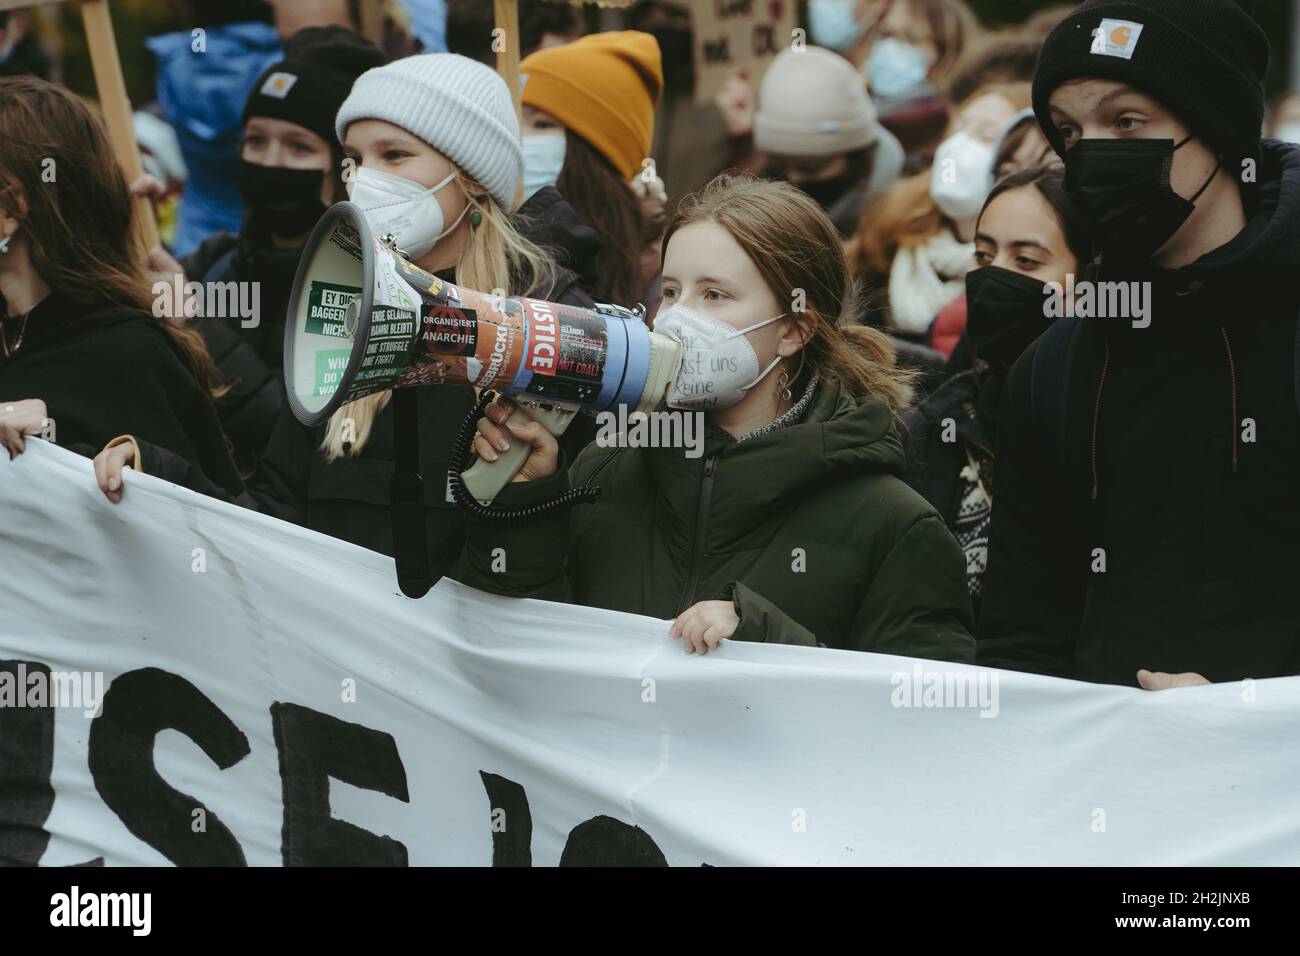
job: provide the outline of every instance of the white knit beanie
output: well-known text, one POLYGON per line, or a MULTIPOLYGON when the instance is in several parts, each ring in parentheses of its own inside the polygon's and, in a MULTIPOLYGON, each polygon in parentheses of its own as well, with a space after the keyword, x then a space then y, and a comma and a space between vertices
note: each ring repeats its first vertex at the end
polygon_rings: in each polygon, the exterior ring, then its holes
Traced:
POLYGON ((490 67, 459 54, 437 53, 406 57, 367 71, 357 79, 336 117, 336 133, 341 143, 350 124, 361 119, 384 120, 412 133, 442 153, 487 190, 504 210, 512 211, 518 182, 524 173, 519 127, 512 100, 505 82, 490 67))
POLYGON ((758 151, 788 156, 826 156, 853 151, 869 145, 877 139, 877 118, 861 74, 843 57, 823 48, 810 46, 802 50, 785 49, 772 61, 761 82, 753 125, 754 144, 758 151))

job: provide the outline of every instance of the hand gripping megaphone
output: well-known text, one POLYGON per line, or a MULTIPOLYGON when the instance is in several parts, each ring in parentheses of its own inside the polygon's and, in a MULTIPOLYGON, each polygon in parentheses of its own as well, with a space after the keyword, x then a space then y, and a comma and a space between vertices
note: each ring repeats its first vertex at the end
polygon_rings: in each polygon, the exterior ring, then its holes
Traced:
MULTIPOLYGON (((390 237, 375 237, 360 207, 345 201, 332 205, 314 227, 301 257, 288 304, 284 353, 286 390, 291 411, 306 426, 323 423, 345 404, 377 391, 422 385, 467 384, 513 397, 517 406, 511 421, 535 419, 558 436, 578 410, 594 413, 623 407, 648 412, 662 400, 682 361, 679 342, 649 330, 639 315, 612 305, 590 310, 528 298, 493 295, 453 285, 412 264, 395 248, 390 237)), ((462 505, 485 508, 517 473, 531 449, 525 442, 515 442, 493 462, 480 460, 451 480, 463 484, 462 505)), ((401 431, 402 408, 394 396, 401 431)))

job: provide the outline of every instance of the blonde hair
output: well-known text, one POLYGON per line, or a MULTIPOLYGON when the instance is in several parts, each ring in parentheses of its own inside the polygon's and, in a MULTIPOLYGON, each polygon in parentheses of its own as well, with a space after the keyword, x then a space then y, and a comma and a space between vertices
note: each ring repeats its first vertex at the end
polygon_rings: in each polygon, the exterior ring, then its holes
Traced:
MULTIPOLYGON (((470 208, 467 218, 477 211, 481 217, 478 225, 471 225, 469 239, 455 268, 455 282, 463 287, 491 293, 501 290, 507 295, 545 295, 555 287, 556 272, 552 262, 541 248, 516 231, 508 215, 486 191, 475 195, 480 187, 469 177, 457 168, 456 179, 466 191, 470 208)), ((331 463, 344 455, 355 458, 368 442, 375 419, 391 398, 391 391, 385 389, 339 407, 330 418, 321 447, 327 462, 331 463)))
POLYGON ((818 204, 801 190, 785 182, 724 175, 713 180, 699 192, 683 199, 664 239, 664 248, 680 227, 708 220, 724 228, 751 259, 778 302, 786 302, 802 290, 804 309, 789 314, 808 334, 791 389, 800 390, 815 371, 823 381, 832 380, 856 397, 875 396, 899 416, 910 403, 915 374, 896 366, 892 341, 880 330, 857 324, 855 317, 856 291, 850 280, 837 229, 818 204))

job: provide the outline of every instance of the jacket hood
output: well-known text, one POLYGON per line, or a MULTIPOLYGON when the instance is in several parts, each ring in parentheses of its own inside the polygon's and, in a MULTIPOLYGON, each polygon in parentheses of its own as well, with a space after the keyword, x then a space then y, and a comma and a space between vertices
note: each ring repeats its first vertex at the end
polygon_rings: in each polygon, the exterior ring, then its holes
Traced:
POLYGON ((647 449, 646 463, 658 492, 660 524, 667 535, 685 545, 704 529, 697 527, 701 494, 707 491, 710 503, 708 534, 713 547, 741 547, 748 536, 825 488, 832 481, 856 475, 876 473, 902 475, 905 455, 892 412, 877 398, 856 399, 843 393, 837 383, 820 384, 802 421, 756 437, 738 441, 713 423, 705 424, 702 456, 689 458, 680 447, 647 449))
POLYGON ((900 472, 904 459, 902 445, 893 415, 882 400, 872 397, 858 399, 848 394, 834 381, 819 384, 811 405, 803 420, 758 437, 738 441, 712 425, 706 431, 705 454, 717 449, 738 466, 760 468, 768 480, 794 491, 806 484, 839 472, 850 473, 868 471, 900 472))
POLYGON ((1258 184, 1253 209, 1248 211, 1248 225, 1236 238, 1186 267, 1184 271, 1206 277, 1228 271, 1254 273, 1278 272, 1300 268, 1300 145, 1265 139, 1263 143, 1258 184))
MULTIPOLYGON (((802 493, 806 486, 834 477, 871 472, 901 474, 904 462, 903 448, 893 413, 882 400, 872 397, 859 399, 845 393, 836 382, 821 382, 803 420, 767 434, 738 441, 717 425, 705 424, 703 457, 722 456, 717 479, 736 498, 773 502, 802 493)), ((681 449, 666 448, 653 450, 656 473, 680 470, 697 472, 699 459, 685 458, 681 449)))
POLYGON ((514 216, 517 229, 530 241, 551 251, 556 262, 563 268, 576 274, 585 288, 593 288, 596 278, 597 258, 602 246, 600 235, 583 221, 555 187, 547 186, 539 190, 518 208, 514 216))
POLYGON ((193 50, 194 40, 189 30, 146 38, 145 45, 158 59, 157 93, 167 120, 201 142, 214 142, 234 135, 242 126, 242 112, 253 85, 264 70, 283 56, 279 38, 273 25, 260 22, 248 22, 205 27, 203 52, 193 50))

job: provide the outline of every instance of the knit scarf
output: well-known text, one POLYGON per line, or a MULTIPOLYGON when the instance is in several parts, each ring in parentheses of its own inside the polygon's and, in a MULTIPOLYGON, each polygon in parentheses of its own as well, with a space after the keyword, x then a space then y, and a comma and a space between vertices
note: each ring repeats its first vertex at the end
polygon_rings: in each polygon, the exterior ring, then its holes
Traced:
POLYGON ((889 275, 889 297, 894 327, 905 333, 918 334, 926 332, 938 313, 965 290, 965 274, 973 265, 974 244, 959 242, 946 227, 921 245, 900 248, 895 255, 889 275))

